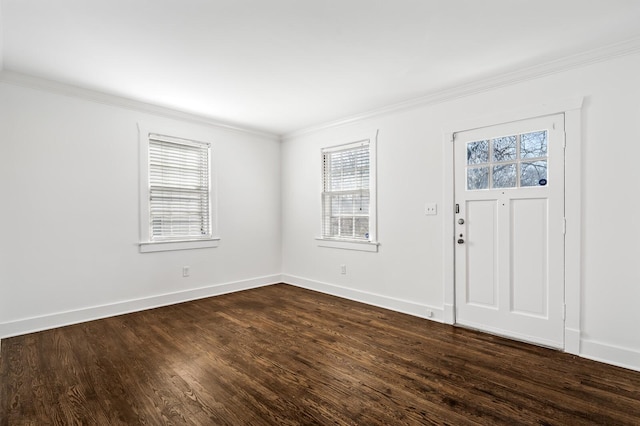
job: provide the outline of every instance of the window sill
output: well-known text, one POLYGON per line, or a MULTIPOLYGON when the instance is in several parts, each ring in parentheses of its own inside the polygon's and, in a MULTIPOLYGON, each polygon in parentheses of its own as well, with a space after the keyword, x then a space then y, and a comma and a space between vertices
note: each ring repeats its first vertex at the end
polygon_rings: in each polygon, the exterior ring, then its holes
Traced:
POLYGON ((219 246, 220 238, 212 238, 214 239, 201 240, 179 241, 148 242, 139 243, 139 249, 141 253, 182 250, 206 248, 213 248, 219 246))
POLYGON ((331 239, 316 238, 319 247, 335 248, 340 249, 361 251, 372 252, 378 252, 379 242, 355 241, 329 240, 331 239))

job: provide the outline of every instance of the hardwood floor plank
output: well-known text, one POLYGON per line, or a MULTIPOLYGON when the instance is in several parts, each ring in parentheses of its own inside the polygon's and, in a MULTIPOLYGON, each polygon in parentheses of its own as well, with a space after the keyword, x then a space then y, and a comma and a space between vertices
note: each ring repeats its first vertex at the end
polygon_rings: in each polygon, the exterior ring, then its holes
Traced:
POLYGON ((579 424, 640 425, 640 374, 555 351, 465 329, 457 328, 290 286, 276 285, 42 332, 3 340, 0 370, 0 425, 84 424, 101 425, 316 425, 528 424, 569 425, 579 424))

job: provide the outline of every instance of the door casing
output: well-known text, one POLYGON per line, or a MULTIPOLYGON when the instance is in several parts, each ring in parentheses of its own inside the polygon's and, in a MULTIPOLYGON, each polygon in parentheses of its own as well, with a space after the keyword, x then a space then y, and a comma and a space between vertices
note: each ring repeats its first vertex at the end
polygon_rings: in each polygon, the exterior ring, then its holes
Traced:
MULTIPOLYGON (((456 226, 456 233, 461 242, 456 246, 456 324, 554 348, 564 349, 564 237, 563 230, 564 208, 564 113, 492 126, 455 134, 456 166, 456 206, 461 211, 455 217, 463 223, 456 226), (516 173, 515 186, 467 190, 467 143, 505 135, 518 135, 545 130, 548 143, 544 158, 548 159, 548 169, 545 176, 549 184, 519 187, 520 170, 515 170, 515 166, 524 167, 529 160, 523 159, 517 154, 506 163, 492 163, 499 168, 509 167, 516 173)), ((475 170, 495 169, 488 163, 475 170)), ((494 143, 487 143, 486 148, 490 150, 494 143)))
POLYGON ((578 97, 547 103, 516 107, 489 115, 468 118, 447 124, 443 128, 443 162, 444 166, 443 187, 443 281, 444 301, 443 322, 455 325, 455 230, 454 226, 455 214, 454 183, 454 133, 543 116, 563 113, 565 117, 565 216, 567 220, 565 242, 565 301, 566 307, 565 330, 565 352, 580 355, 581 273, 581 152, 581 116, 584 97, 578 97))

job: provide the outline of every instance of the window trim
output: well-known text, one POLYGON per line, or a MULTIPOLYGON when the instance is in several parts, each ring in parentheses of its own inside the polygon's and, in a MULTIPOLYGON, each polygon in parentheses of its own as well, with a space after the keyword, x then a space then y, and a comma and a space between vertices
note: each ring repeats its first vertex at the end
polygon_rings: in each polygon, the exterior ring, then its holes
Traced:
POLYGON ((369 137, 354 138, 349 142, 336 144, 325 146, 320 149, 320 198, 320 220, 319 237, 315 238, 319 247, 342 249, 371 252, 377 252, 380 245, 378 241, 377 228, 377 142, 378 130, 369 137), (369 212, 369 240, 359 240, 344 238, 328 238, 323 236, 322 229, 324 218, 322 199, 322 195, 324 191, 324 169, 322 161, 323 155, 328 152, 338 151, 358 146, 364 142, 368 142, 369 148, 369 197, 370 201, 369 212))
POLYGON ((210 177, 209 186, 209 204, 211 236, 206 238, 182 239, 175 239, 152 241, 150 233, 150 213, 149 198, 150 194, 149 181, 149 143, 150 135, 181 135, 179 136, 167 136, 168 139, 180 139, 198 141, 199 137, 194 137, 182 129, 163 128, 162 126, 153 126, 153 129, 138 122, 139 156, 139 239, 138 245, 140 253, 218 247, 219 243, 217 220, 217 184, 214 148, 214 144, 209 142, 209 173, 210 177))

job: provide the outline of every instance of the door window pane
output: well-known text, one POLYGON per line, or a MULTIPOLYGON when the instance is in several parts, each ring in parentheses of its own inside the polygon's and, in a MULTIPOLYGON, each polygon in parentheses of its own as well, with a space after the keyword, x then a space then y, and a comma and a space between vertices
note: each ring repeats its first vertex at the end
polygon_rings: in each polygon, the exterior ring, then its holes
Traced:
POLYGON ((502 165, 493 166, 493 181, 492 188, 508 188, 515 187, 517 179, 516 178, 517 175, 516 170, 516 164, 508 164, 502 165))
POLYGON ((514 134, 513 136, 502 137, 498 138, 492 140, 493 150, 492 161, 496 162, 511 161, 516 160, 516 154, 517 138, 514 134))
POLYGON ((489 182, 489 167, 478 167, 474 168, 467 168, 467 189, 470 190, 487 189, 489 182))
POLYGON ((545 186, 547 183, 547 163, 546 159, 541 161, 529 162, 525 162, 521 163, 521 177, 520 186, 524 187, 539 186, 545 186))
POLYGON ((484 140, 480 141, 471 142, 467 144, 467 164, 474 164, 489 163, 489 140, 484 140))
POLYGON ((547 131, 540 131, 536 132, 526 133, 521 135, 521 139, 520 158, 524 159, 529 158, 539 158, 547 156, 547 131))
POLYGON ((546 130, 538 131, 500 137, 487 140, 476 141, 467 143, 467 190, 472 190, 543 186, 547 185, 548 151, 548 134, 546 130))

